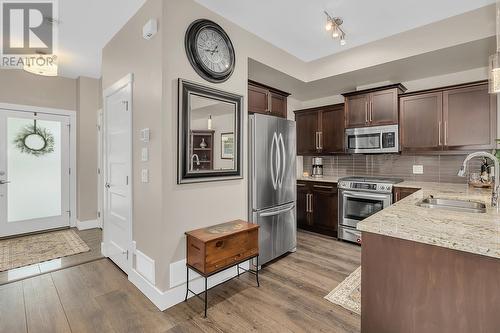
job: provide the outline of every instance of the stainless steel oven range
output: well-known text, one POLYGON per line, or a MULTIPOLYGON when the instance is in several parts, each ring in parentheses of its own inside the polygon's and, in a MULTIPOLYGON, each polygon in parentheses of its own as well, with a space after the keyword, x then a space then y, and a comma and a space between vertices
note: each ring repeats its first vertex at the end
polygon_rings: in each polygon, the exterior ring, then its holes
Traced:
POLYGON ((371 177, 349 177, 340 179, 338 183, 339 193, 339 239, 354 242, 361 244, 361 232, 356 229, 358 222, 378 212, 392 204, 392 195, 393 185, 403 181, 400 179, 371 177))

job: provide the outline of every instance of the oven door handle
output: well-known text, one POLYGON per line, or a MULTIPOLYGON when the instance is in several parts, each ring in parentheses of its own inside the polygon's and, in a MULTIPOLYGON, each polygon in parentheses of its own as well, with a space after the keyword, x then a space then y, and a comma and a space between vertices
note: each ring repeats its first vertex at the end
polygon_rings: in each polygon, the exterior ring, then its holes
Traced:
POLYGON ((369 194, 357 192, 343 191, 342 194, 344 197, 355 198, 360 198, 379 199, 386 199, 391 195, 389 194, 384 195, 374 194, 369 194))

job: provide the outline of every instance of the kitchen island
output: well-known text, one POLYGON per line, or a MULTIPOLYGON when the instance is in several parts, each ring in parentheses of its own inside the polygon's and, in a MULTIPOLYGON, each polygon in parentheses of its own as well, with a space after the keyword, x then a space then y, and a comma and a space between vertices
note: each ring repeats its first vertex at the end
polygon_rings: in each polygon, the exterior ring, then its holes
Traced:
POLYGON ((396 185, 408 188, 420 188, 420 190, 380 212, 369 217, 358 224, 358 229, 362 231, 362 333, 379 332, 389 333, 394 332, 500 332, 500 213, 490 205, 491 189, 475 189, 466 185, 429 183, 404 182, 396 185), (479 201, 487 205, 487 213, 468 213, 439 209, 424 208, 416 205, 423 199, 429 197, 479 201))

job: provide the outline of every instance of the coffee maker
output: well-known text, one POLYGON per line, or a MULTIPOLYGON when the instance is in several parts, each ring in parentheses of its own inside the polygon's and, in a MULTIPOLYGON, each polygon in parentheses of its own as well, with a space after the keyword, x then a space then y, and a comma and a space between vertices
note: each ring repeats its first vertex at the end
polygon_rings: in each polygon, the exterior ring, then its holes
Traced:
POLYGON ((319 178, 321 178, 323 175, 323 161, 321 157, 313 157, 312 160, 312 177, 319 178))

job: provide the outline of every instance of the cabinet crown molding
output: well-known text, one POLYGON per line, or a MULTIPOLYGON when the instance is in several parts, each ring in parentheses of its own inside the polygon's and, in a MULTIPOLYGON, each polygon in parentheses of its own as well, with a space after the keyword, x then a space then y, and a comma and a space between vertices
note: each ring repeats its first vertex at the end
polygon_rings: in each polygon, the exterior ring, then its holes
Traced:
POLYGON ((342 94, 342 96, 347 97, 352 96, 365 94, 374 92, 392 89, 396 89, 400 90, 400 93, 403 93, 407 91, 407 89, 403 84, 399 83, 395 84, 378 87, 372 88, 364 90, 355 91, 342 94))

